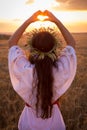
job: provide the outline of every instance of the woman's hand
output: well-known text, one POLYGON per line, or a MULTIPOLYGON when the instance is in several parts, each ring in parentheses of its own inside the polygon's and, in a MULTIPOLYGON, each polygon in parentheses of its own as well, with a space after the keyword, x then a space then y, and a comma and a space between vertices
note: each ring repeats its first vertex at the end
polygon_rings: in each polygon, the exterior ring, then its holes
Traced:
POLYGON ((50 11, 46 10, 42 13, 44 13, 44 15, 48 16, 48 18, 44 20, 48 20, 55 23, 55 25, 58 21, 58 20, 50 11))
POLYGON ((43 13, 39 10, 33 14, 27 21, 29 24, 33 22, 38 21, 38 15, 41 15, 43 13))

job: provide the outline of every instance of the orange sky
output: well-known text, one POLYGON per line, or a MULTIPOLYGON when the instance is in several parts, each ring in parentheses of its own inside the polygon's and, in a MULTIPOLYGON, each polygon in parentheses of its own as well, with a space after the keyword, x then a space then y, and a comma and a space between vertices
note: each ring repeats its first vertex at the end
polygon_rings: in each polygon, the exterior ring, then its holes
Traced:
POLYGON ((0 33, 8 32, 12 32, 15 31, 18 26, 23 23, 24 20, 31 16, 31 14, 40 9, 40 10, 44 10, 47 9, 53 12, 54 15, 61 20, 68 29, 72 32, 87 32, 87 1, 85 0, 52 0, 6 0, 0 0, 0 33))

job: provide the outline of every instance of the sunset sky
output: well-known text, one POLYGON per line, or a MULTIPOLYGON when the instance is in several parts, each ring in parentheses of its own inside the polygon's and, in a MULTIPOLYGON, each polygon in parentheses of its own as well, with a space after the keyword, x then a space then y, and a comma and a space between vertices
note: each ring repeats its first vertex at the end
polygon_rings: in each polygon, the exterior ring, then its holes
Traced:
POLYGON ((75 32, 87 32, 87 0, 0 0, 0 33, 6 33, 15 31, 19 25, 23 23, 24 21, 25 20, 31 16, 35 11, 40 10, 44 11, 46 9, 50 10, 60 21, 64 23, 64 25, 70 30, 68 31, 75 32))

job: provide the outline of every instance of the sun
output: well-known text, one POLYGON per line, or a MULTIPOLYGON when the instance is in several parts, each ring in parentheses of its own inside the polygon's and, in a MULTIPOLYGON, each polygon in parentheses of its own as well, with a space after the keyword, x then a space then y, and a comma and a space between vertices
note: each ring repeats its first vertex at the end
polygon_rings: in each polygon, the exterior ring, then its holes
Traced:
POLYGON ((40 15, 39 14, 37 18, 41 21, 44 21, 47 17, 48 19, 48 16, 40 15))

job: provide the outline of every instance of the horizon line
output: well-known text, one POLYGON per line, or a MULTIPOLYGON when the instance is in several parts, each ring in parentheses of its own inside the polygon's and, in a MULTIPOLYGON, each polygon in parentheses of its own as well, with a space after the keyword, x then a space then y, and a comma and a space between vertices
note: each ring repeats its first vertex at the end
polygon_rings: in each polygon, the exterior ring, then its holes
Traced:
MULTIPOLYGON (((5 35, 3 34, 7 35, 12 34, 16 31, 12 32, 0 32, 0 35, 5 35)), ((87 33, 87 31, 76 32, 74 31, 68 31, 71 33, 87 33)), ((26 33, 27 33, 27 32, 26 31, 26 33)), ((61 33, 61 32, 60 31, 60 33, 61 33)))

